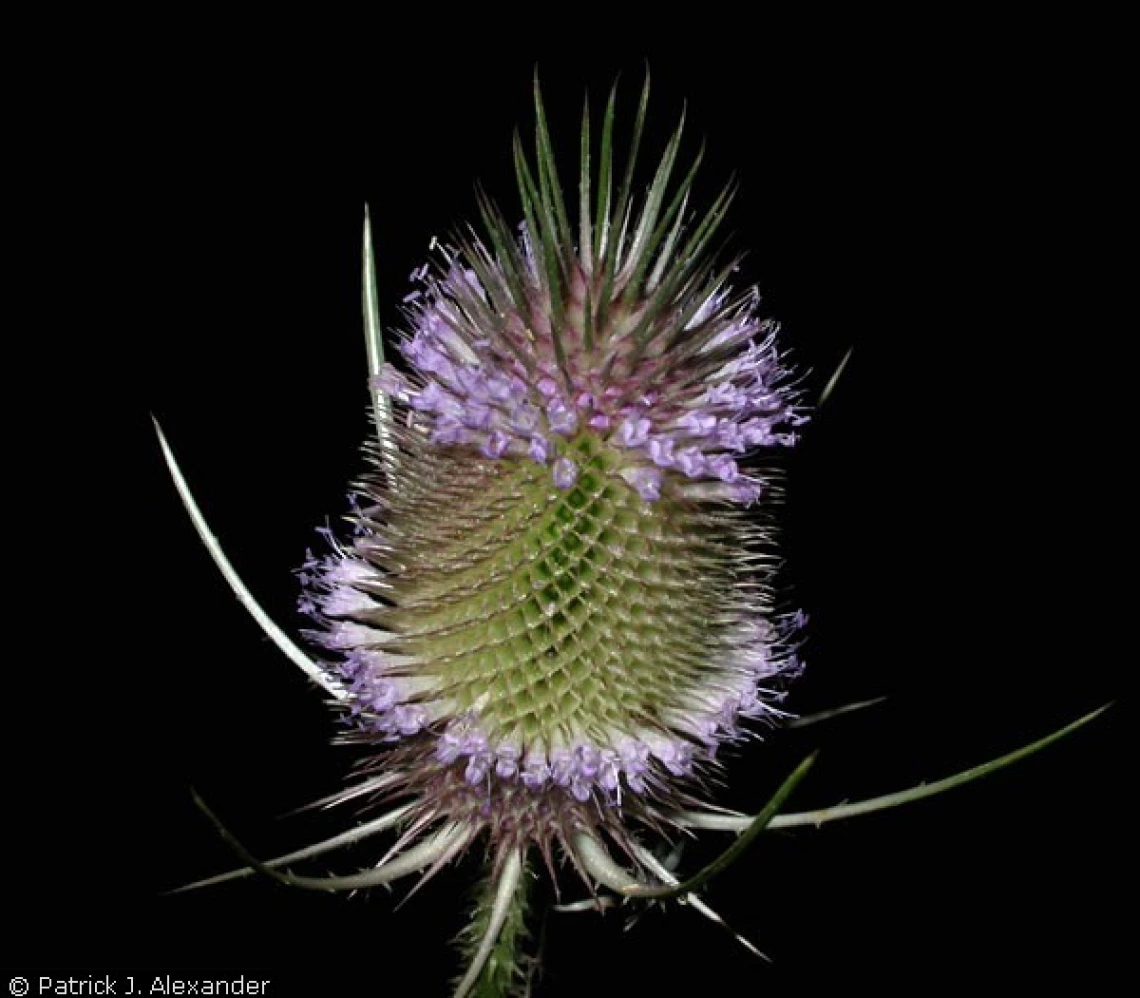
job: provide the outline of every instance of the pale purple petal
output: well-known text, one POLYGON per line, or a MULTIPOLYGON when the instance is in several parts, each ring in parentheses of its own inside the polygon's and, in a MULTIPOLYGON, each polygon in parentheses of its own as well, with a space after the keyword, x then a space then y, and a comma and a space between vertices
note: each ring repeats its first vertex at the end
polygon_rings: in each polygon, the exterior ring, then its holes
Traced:
POLYGON ((707 472, 721 480, 727 483, 732 483, 739 477, 739 471, 737 463, 734 459, 724 454, 718 454, 707 461, 707 472))
POLYGON ((688 447, 677 452, 675 458, 675 466, 681 470, 687 477, 696 477, 705 473, 706 461, 704 454, 698 449, 694 447, 688 447))
POLYGON ((646 443, 651 429, 651 422, 645 418, 627 418, 619 425, 616 438, 617 443, 621 446, 630 448, 639 447, 646 443))
POLYGON ((691 436, 702 437, 707 436, 712 433, 718 422, 717 417, 710 413, 697 410, 690 410, 678 420, 677 425, 688 432, 691 436))
POLYGON ((555 399, 549 406, 547 410, 548 423, 554 432, 564 436, 571 436, 577 428, 578 422, 578 417, 575 411, 560 399, 555 399))
POLYGON ((578 467, 573 461, 565 457, 560 457, 553 464, 553 479, 555 484, 559 489, 566 490, 572 487, 578 478, 578 467))
POLYGON ((501 457, 507 449, 512 439, 505 433, 500 430, 494 430, 482 444, 481 450, 484 455, 490 458, 496 459, 501 457))
POLYGON ((533 436, 529 442, 528 453, 534 462, 545 464, 549 459, 551 451, 550 443, 543 437, 539 436, 533 436))
POLYGON ((649 440, 648 452, 651 459, 657 465, 663 467, 671 467, 675 462, 674 449, 675 443, 673 439, 668 437, 654 437, 649 440))

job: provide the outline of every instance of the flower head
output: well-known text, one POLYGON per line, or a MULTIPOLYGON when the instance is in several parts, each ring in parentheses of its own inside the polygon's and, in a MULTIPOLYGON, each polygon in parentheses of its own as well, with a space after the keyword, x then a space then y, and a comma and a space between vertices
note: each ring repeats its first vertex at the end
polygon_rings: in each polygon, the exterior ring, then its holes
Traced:
MULTIPOLYGON (((795 651, 799 615, 776 615, 771 601, 770 518, 777 493, 765 456, 792 443, 805 416, 770 324, 758 317, 756 293, 731 288, 735 260, 721 262, 710 248, 731 196, 724 191, 704 216, 688 212, 695 167, 670 188, 681 139, 678 128, 642 197, 632 184, 647 99, 643 92, 628 160, 618 181, 612 151, 614 97, 606 108, 595 174, 588 113, 583 122, 578 218, 571 224, 536 88, 537 130, 533 164, 515 140, 523 219, 516 229, 484 198, 482 237, 471 231, 413 274, 396 364, 381 364, 368 230, 365 237, 366 315, 378 428, 369 474, 354 488, 348 537, 323 529, 330 553, 309 557, 300 572, 315 661, 270 620, 240 580, 204 521, 160 429, 159 438, 174 482, 206 547, 239 598, 273 642, 335 698, 354 740, 370 748, 360 780, 332 800, 364 800, 385 810, 338 836, 264 863, 241 851, 249 867, 188 886, 200 886, 256 870, 293 885, 324 890, 368 888, 440 868, 479 840, 487 845, 490 876, 461 939, 471 958, 455 994, 505 995, 517 985, 529 883, 525 868, 539 855, 553 875, 556 857, 568 860, 593 893, 586 905, 600 906, 599 885, 627 898, 684 897, 694 909, 720 920, 694 892, 765 828, 811 825, 873 812, 947 791, 1026 757, 1098 717, 1104 707, 1027 746, 956 775, 868 800, 793 815, 780 810, 812 760, 802 762, 755 817, 701 809, 702 777, 756 723, 775 719, 784 685, 799 669, 795 651), (644 842, 669 826, 743 833, 718 860, 681 882, 644 842), (378 865, 344 876, 300 876, 279 869, 390 830, 399 836, 378 865)), ((816 720, 874 703, 866 701, 816 715, 816 720)))
POLYGON ((793 442, 804 416, 770 323, 759 317, 756 291, 731 287, 737 260, 720 260, 711 247, 732 195, 726 188, 703 216, 688 210, 696 165, 671 186, 682 134, 678 127, 642 197, 635 197, 633 179, 648 90, 643 91, 628 159, 619 179, 613 159, 614 94, 605 111, 596 174, 592 171, 589 115, 583 119, 578 218, 571 224, 536 85, 537 129, 533 164, 516 138, 514 154, 524 219, 515 227, 484 197, 480 202, 484 235, 469 231, 412 275, 396 362, 374 366, 379 438, 369 445, 372 469, 353 489, 350 536, 325 531, 330 553, 305 561, 300 608, 315 622, 307 633, 320 658, 306 666, 337 697, 353 740, 374 747, 359 783, 337 796, 393 806, 354 837, 394 827, 404 830, 392 859, 358 875, 330 878, 286 877, 303 886, 358 888, 443 865, 481 837, 489 843, 494 894, 462 993, 487 963, 486 940, 499 936, 528 856, 566 857, 590 886, 668 878, 638 839, 693 805, 721 747, 744 739, 750 721, 775 718, 783 684, 798 668, 793 644, 798 618, 774 614, 770 596, 770 515, 777 489, 762 457, 793 442))
MULTIPOLYGON (((410 797, 427 822, 459 822, 473 834, 487 830, 499 848, 563 845, 581 828, 600 828, 620 843, 631 823, 684 801, 721 745, 741 739, 745 719, 771 717, 781 681, 796 667, 788 639, 795 622, 774 619, 766 596, 764 516, 751 506, 772 494, 772 481, 754 467, 757 454, 793 443, 802 415, 770 323, 758 318, 755 291, 735 292, 728 283, 737 263, 719 263, 708 248, 730 198, 726 190, 703 218, 687 213, 693 170, 671 191, 681 129, 673 136, 644 198, 633 198, 631 156, 615 195, 610 141, 615 111, 612 96, 604 122, 599 176, 590 176, 588 115, 584 123, 578 224, 570 225, 539 99, 535 166, 516 138, 515 159, 525 219, 515 232, 486 199, 480 203, 486 236, 471 233, 412 275, 399 367, 387 363, 373 381, 397 409, 389 446, 374 449, 376 469, 359 487, 354 536, 306 567, 304 605, 321 623, 310 637, 330 654, 327 667, 348 692, 347 709, 358 739, 390 746, 375 762, 384 793, 410 797)), ((636 153, 644 112, 644 96, 633 136, 636 153)))

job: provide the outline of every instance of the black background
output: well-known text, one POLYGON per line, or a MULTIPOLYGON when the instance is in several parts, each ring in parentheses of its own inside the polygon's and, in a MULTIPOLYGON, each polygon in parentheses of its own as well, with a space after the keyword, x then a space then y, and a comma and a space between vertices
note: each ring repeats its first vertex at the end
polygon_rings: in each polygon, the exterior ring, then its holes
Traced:
MULTIPOLYGON (((342 829, 350 812, 289 813, 341 786, 354 752, 328 744, 337 727, 318 696, 239 608, 198 543, 164 471, 147 412, 160 417, 199 502, 239 571, 277 621, 295 627, 296 568, 325 518, 338 516, 368 428, 358 297, 362 204, 372 206, 383 322, 395 324, 408 273, 424 259, 429 240, 474 217, 476 179, 513 215, 512 128, 531 125, 530 77, 537 61, 562 162, 574 165, 582 92, 598 107, 619 72, 626 124, 648 55, 653 82, 647 150, 658 149, 687 101, 689 154, 708 139, 698 190, 706 203, 732 174, 742 185, 726 230, 815 391, 851 346, 849 370, 791 459, 784 517, 787 597, 810 612, 808 669, 789 702, 801 714, 877 695, 886 703, 819 727, 772 734, 730 762, 721 803, 754 808, 807 750, 824 749, 793 805, 804 809, 914 786, 1006 752, 1120 695, 1122 655, 1103 642, 1104 577, 1089 498, 1097 472, 1088 389, 1108 336, 1089 316, 1085 228, 1095 211, 1099 124, 1051 40, 1018 35, 958 48, 935 29, 911 29, 904 44, 804 43, 791 52, 779 37, 693 39, 691 48, 478 46, 412 58, 390 37, 362 75, 340 85, 314 56, 262 73, 188 62, 146 100, 147 73, 132 81, 100 231, 80 229, 78 252, 94 267, 108 262, 119 310, 105 322, 132 350, 123 391, 127 476, 94 459, 80 480, 110 506, 96 540, 72 516, 52 557, 83 594, 74 613, 44 623, 60 688, 18 701, 11 745, 20 926, 10 951, 27 972, 240 972, 274 980, 274 993, 444 993, 476 856, 447 871, 396 910, 405 890, 344 899, 252 881, 174 897, 160 892, 233 864, 228 851, 189 799, 193 785, 257 855, 274 855, 342 829)), ((762 965, 692 911, 649 911, 626 933, 622 914, 554 916, 548 923, 542 994, 680 993, 683 981, 706 991, 780 994, 840 983, 911 992, 939 982, 974 986, 1107 981, 1124 944, 1112 904, 1124 891, 1120 706, 1092 726, 1020 766, 943 797, 846 823, 766 837, 708 891, 708 901, 774 959, 762 965)), ((685 847, 684 868, 695 869, 728 840, 709 833, 685 847)), ((374 854, 362 847, 329 868, 363 866, 374 854)))

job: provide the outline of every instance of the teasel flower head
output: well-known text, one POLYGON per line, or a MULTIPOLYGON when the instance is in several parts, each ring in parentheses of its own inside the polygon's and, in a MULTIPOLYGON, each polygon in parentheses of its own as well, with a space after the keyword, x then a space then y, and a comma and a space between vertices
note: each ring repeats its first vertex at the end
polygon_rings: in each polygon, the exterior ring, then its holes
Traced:
MULTIPOLYGON (((481 233, 468 228, 413 275, 393 363, 379 361, 378 330, 372 330, 377 438, 367 445, 371 469, 353 488, 350 531, 339 537, 326 528, 327 553, 310 555, 300 573, 316 658, 306 666, 339 703, 351 741, 370 747, 358 782, 335 797, 391 808, 352 837, 396 827, 401 833, 390 859, 370 871, 337 878, 286 877, 303 886, 357 888, 440 867, 482 839, 490 857, 489 889, 460 994, 504 962, 489 957, 516 909, 532 857, 554 873, 568 861, 590 889, 671 882, 642 837, 669 830, 675 814, 699 804, 722 751, 777 717, 784 684, 796 673, 798 616, 774 612, 772 515, 780 490, 765 458, 793 444, 806 415, 772 324, 759 316, 757 291, 732 286, 739 260, 719 255, 716 238, 733 193, 727 187, 702 215, 690 210, 697 160, 676 180, 682 129, 678 127, 641 195, 633 182, 649 96, 646 81, 621 170, 614 154, 615 94, 611 91, 595 151, 588 106, 582 120, 577 212, 570 217, 537 86, 534 154, 516 137, 513 151, 523 218, 514 225, 480 194, 481 233)), ((366 293, 373 285, 366 228, 366 293)))
MULTIPOLYGON (((695 892, 765 829, 812 825, 874 812, 952 789, 1022 759, 1092 721, 1106 706, 984 765, 901 792, 798 814, 780 810, 813 759, 803 760, 755 817, 728 813, 707 799, 724 750, 778 718, 783 690, 798 671, 799 615, 774 608, 773 516, 780 492, 768 459, 794 443, 807 414, 772 325, 760 317, 755 290, 733 288, 738 260, 719 256, 715 238, 732 196, 726 188, 703 214, 689 210, 697 161, 674 183, 682 132, 678 127, 643 193, 635 194, 635 169, 646 113, 647 81, 620 172, 614 164, 615 95, 611 92, 595 149, 587 107, 582 123, 577 213, 570 218, 536 83, 535 150, 513 149, 523 217, 515 226, 481 195, 482 231, 465 230, 415 273, 393 362, 384 363, 370 234, 365 224, 365 321, 376 423, 368 473, 353 487, 348 531, 323 530, 326 547, 299 570, 314 655, 297 645, 259 606, 221 551, 158 428, 168 467, 200 537, 237 596, 273 642, 329 694, 365 757, 358 780, 328 802, 361 802, 368 818, 338 836, 262 863, 218 825, 248 866, 186 887, 203 886, 257 871, 296 887, 351 891, 433 873, 475 845, 485 849, 488 872, 470 921, 458 937, 469 961, 454 994, 515 995, 524 982, 527 915, 535 872, 572 867, 590 896, 566 907, 603 907, 612 892, 624 900, 682 898, 707 917, 721 921, 695 892), (742 833, 719 859, 682 881, 651 846, 692 828, 742 833), (308 876, 281 869, 388 832, 396 838, 375 866, 343 876, 308 876)), ((874 702, 866 701, 816 715, 819 720, 874 702)), ((818 397, 827 400, 847 358, 818 397)))
MULTIPOLYGON (((709 249, 731 196, 726 190, 703 218, 686 211, 694 173, 669 190, 681 133, 675 133, 643 198, 633 198, 633 153, 614 194, 611 101, 605 117, 597 181, 591 175, 588 117, 583 124, 578 217, 570 222, 539 98, 535 164, 516 138, 515 161, 525 219, 516 232, 486 199, 481 204, 485 236, 469 232, 414 274, 399 351, 403 365, 385 364, 374 381, 396 412, 386 439, 372 449, 376 467, 357 491, 353 536, 305 567, 303 608, 319 622, 312 639, 326 650, 359 737, 394 747, 380 758, 385 784, 401 769, 421 808, 490 827, 499 842, 547 845, 582 823, 620 835, 631 813, 665 809, 727 742, 739 740, 745 719, 770 717, 778 684, 796 665, 787 636, 793 622, 774 620, 766 591, 766 518, 776 487, 754 458, 792 443, 803 417, 771 325, 756 316, 757 293, 730 287, 737 260, 719 261, 709 249)), ((644 94, 633 134, 635 154, 645 113, 644 94)))

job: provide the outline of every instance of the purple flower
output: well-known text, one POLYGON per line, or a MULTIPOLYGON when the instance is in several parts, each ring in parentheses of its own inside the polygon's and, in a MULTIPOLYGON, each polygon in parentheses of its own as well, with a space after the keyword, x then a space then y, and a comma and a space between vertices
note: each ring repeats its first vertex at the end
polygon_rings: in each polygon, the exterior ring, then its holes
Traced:
POLYGON ((616 440, 620 446, 630 448, 639 447, 647 442, 651 427, 650 421, 645 418, 629 417, 619 425, 616 440))
POLYGON ((560 457, 554 462, 553 475, 554 483, 560 489, 565 490, 571 488, 578 478, 578 469, 574 462, 565 457, 560 457))

